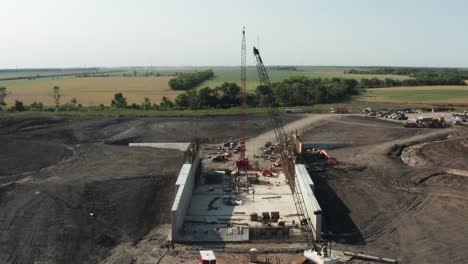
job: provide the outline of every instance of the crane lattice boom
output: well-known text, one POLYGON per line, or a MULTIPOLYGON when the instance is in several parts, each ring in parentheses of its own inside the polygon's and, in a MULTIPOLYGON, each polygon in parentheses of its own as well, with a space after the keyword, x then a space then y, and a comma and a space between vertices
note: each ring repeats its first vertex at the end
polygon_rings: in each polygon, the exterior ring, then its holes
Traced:
POLYGON ((240 99, 240 106, 241 104, 240 113, 240 155, 239 159, 236 163, 237 168, 242 170, 246 170, 249 166, 249 162, 245 155, 246 148, 245 143, 246 134, 245 136, 246 122, 246 110, 247 106, 246 101, 246 50, 245 31, 245 27, 242 32, 241 58, 241 76, 240 99))
POLYGON ((304 237, 308 245, 316 251, 319 252, 319 251, 313 237, 314 227, 311 222, 307 212, 305 209, 305 203, 302 195, 301 188, 298 187, 296 180, 292 148, 290 146, 287 135, 284 131, 284 127, 280 117, 278 108, 277 108, 276 103, 271 96, 271 91, 272 87, 270 81, 266 68, 264 65, 258 49, 254 47, 253 51, 256 58, 258 75, 259 75, 260 84, 264 87, 266 91, 269 91, 268 110, 272 124, 276 139, 280 147, 281 159, 280 163, 283 171, 289 183, 294 199, 295 206, 299 216, 301 224, 304 228, 304 237))

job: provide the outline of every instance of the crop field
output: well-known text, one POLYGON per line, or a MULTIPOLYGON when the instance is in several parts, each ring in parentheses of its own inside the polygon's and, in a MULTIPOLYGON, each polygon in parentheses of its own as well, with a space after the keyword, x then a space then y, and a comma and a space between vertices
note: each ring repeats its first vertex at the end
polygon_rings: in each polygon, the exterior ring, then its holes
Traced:
MULTIPOLYGON (((307 67, 297 67, 297 70, 284 70, 268 69, 268 73, 271 81, 274 82, 283 80, 292 76, 306 76, 312 78, 352 78, 356 79, 369 78, 376 78, 383 79, 387 78, 396 79, 408 79, 408 76, 396 75, 378 75, 356 74, 344 74, 344 71, 349 69, 348 68, 334 67, 313 67, 311 66, 307 67)), ((206 87, 204 86, 214 87, 223 83, 224 82, 233 82, 240 83, 240 67, 213 67, 213 69, 215 76, 214 78, 203 83, 198 87, 206 87)), ((249 66, 247 69, 247 90, 255 90, 259 83, 258 78, 257 70, 255 66, 249 66)))
POLYGON ((381 88, 369 89, 361 96, 356 100, 375 102, 410 103, 426 103, 451 104, 468 105, 468 86, 420 86, 418 87, 401 87, 381 88))
MULTIPOLYGON (((105 72, 110 72, 106 69, 84 68, 71 68, 69 69, 25 69, 11 70, 13 69, 7 70, 0 70, 0 79, 18 78, 22 78, 27 77, 32 79, 34 78, 47 76, 60 75, 84 74, 94 73, 97 74, 101 74, 105 72)), ((112 71, 117 71, 116 69, 112 71)))
POLYGON ((29 80, 20 80, 0 82, 0 86, 6 86, 10 94, 7 98, 7 102, 10 106, 16 100, 29 104, 36 100, 48 105, 52 104, 52 87, 59 86, 63 95, 60 101, 63 103, 75 98, 83 105, 98 105, 100 104, 109 105, 115 93, 122 92, 127 99, 127 103, 141 103, 146 96, 154 103, 159 103, 162 97, 165 96, 172 100, 182 91, 172 91, 168 85, 168 80, 173 77, 89 77, 85 78, 81 77, 48 78, 29 80))
MULTIPOLYGON (((154 103, 159 103, 163 95, 172 100, 182 91, 172 91, 168 85, 168 80, 175 77, 165 76, 154 77, 156 76, 143 77, 146 73, 150 72, 154 74, 158 73, 162 75, 172 75, 178 72, 185 72, 212 68, 216 77, 203 83, 199 87, 208 86, 212 88, 225 82, 240 82, 240 67, 223 67, 156 67, 133 69, 123 69, 119 72, 115 69, 105 69, 116 72, 110 73, 111 77, 64 77, 27 79, 19 80, 0 81, 0 87, 6 86, 10 94, 7 98, 7 102, 10 106, 16 100, 29 104, 36 100, 48 105, 52 104, 52 86, 60 86, 63 96, 60 102, 64 103, 75 97, 82 105, 109 105, 115 93, 123 92, 129 103, 141 103, 146 96, 154 103), (138 77, 124 77, 123 73, 131 75, 135 72, 138 77)), ((349 68, 335 67, 297 67, 297 70, 285 70, 269 69, 269 74, 272 82, 279 81, 292 76, 305 76, 313 78, 331 78, 335 77, 348 78, 388 78, 401 79, 408 78, 407 76, 385 75, 343 74, 349 68)), ((25 70, 16 72, 0 72, 0 77, 16 77, 30 76, 37 73, 44 74, 61 74, 57 71, 32 71, 25 70)), ((258 84, 257 67, 251 66, 247 70, 247 90, 254 91, 258 84)), ((69 70, 64 73, 72 73, 75 71, 69 70)), ((76 70, 77 73, 84 70, 76 70)))

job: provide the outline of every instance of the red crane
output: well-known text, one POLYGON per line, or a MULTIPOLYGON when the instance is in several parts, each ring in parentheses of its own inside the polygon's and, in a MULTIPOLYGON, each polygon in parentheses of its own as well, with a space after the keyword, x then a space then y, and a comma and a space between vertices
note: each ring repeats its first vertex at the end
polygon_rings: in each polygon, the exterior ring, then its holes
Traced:
POLYGON ((238 161, 236 161, 236 165, 238 169, 243 170, 248 169, 249 163, 248 157, 246 159, 245 153, 246 149, 245 145, 245 141, 246 135, 245 136, 246 120, 246 112, 247 108, 246 97, 246 49, 245 32, 245 28, 243 28, 242 35, 241 58, 241 76, 240 99, 240 107, 241 105, 240 112, 240 156, 238 161))

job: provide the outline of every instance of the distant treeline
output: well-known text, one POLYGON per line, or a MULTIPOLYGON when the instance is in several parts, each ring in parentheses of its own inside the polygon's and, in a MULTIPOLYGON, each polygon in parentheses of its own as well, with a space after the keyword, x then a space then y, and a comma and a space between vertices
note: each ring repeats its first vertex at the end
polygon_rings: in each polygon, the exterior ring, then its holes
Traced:
POLYGON ((381 88, 386 87, 409 86, 424 86, 447 85, 466 85, 464 79, 453 77, 441 77, 439 78, 409 79, 399 80, 387 78, 383 80, 377 78, 367 79, 365 78, 360 80, 360 88, 381 88))
MULTIPOLYGON (((268 106, 272 101, 275 106, 285 106, 308 105, 338 102, 348 99, 353 95, 359 94, 359 82, 354 79, 342 79, 338 78, 328 79, 301 77, 291 77, 283 81, 273 83, 271 88, 263 86, 258 86, 254 93, 249 93, 245 96, 249 107, 263 107, 268 106)), ((214 88, 205 87, 200 89, 187 91, 177 96, 172 107, 179 109, 194 109, 225 108, 236 107, 240 106, 240 88, 236 83, 226 82, 221 85, 214 88)))
POLYGON ((400 80, 390 79, 381 80, 376 78, 368 79, 364 79, 360 82, 364 82, 363 87, 373 88, 395 86, 413 86, 436 85, 466 85, 465 80, 468 80, 468 70, 458 69, 440 68, 378 68, 376 69, 364 69, 360 70, 352 69, 344 72, 347 74, 380 74, 403 75, 411 77, 413 79, 400 80))
MULTIPOLYGON (((74 98, 68 102, 60 103, 61 93, 59 87, 54 87, 55 97, 54 96, 55 106, 46 106, 40 102, 34 102, 30 105, 25 105, 21 102, 17 101, 10 107, 6 110, 13 112, 18 111, 94 111, 110 109, 127 109, 158 110, 177 109, 181 110, 188 109, 221 109, 235 107, 239 107, 241 95, 240 88, 237 83, 230 82, 226 82, 213 88, 207 87, 196 89, 188 90, 178 95, 173 102, 164 96, 159 103, 152 103, 148 97, 140 104, 133 103, 129 104, 123 93, 116 93, 109 106, 100 105, 98 106, 83 106, 74 98)), ((291 77, 291 78, 278 82, 273 83, 271 88, 263 86, 258 86, 255 92, 249 93, 245 96, 249 107, 264 107, 272 103, 277 106, 311 105, 316 104, 340 102, 349 98, 353 95, 359 94, 360 83, 354 79, 344 79, 338 78, 328 79, 301 77, 291 77)), ((0 110, 6 105, 4 100, 8 94, 7 89, 3 86, 0 90, 0 110)))
MULTIPOLYGON (((45 74, 39 75, 41 74, 23 76, 1 77, 1 74, 0 77, 0 81, 15 80, 31 80, 41 78, 49 78, 70 77, 74 76, 77 77, 108 77, 113 73, 118 72, 116 71, 112 71, 90 72, 78 72, 64 71, 63 73, 59 73, 55 72, 54 74, 45 74)), ((31 71, 31 73, 36 72, 45 73, 52 72, 54 71, 46 71, 34 70, 36 71, 31 71)), ((8 72, 8 70, 1 70, 4 72, 8 72)))
POLYGON ((297 69, 297 67, 295 66, 268 66, 267 69, 272 70, 281 70, 296 71, 297 69))
POLYGON ((36 73, 45 72, 68 72, 72 71, 76 72, 91 71, 99 71, 100 69, 101 68, 94 67, 92 68, 33 68, 13 69, 0 69, 0 73, 10 73, 14 72, 18 73, 25 72, 32 72, 36 73))
POLYGON ((172 89, 177 90, 188 90, 193 88, 197 86, 207 80, 215 76, 211 69, 208 70, 183 73, 178 73, 176 78, 169 80, 168 84, 172 89))

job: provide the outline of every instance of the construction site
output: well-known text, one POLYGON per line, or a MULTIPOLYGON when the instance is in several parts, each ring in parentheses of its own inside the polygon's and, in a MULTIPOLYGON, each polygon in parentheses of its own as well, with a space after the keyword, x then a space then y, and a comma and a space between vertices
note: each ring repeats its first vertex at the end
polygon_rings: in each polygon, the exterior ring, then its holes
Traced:
MULTIPOLYGON (((41 118, 21 118, 0 123, 0 145, 8 151, 0 152, 0 263, 272 263, 440 263, 468 263, 468 226, 465 221, 468 214, 468 127, 464 121, 453 125, 440 119, 441 113, 428 113, 434 117, 425 117, 423 113, 408 114, 406 119, 390 119, 377 111, 317 114, 308 114, 296 109, 282 113, 273 102, 269 104, 267 115, 248 115, 245 94, 247 49, 243 32, 241 51, 241 116, 95 118, 91 119, 41 118)), ((259 50, 253 47, 260 84, 271 88, 270 79, 259 50)))

